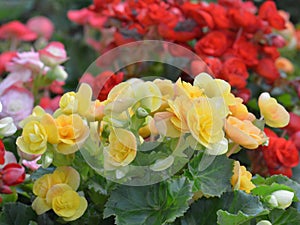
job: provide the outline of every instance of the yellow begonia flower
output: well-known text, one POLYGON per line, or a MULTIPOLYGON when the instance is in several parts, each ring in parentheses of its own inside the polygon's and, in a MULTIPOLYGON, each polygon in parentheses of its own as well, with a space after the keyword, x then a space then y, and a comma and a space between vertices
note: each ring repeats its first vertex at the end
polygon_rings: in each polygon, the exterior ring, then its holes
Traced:
POLYGON ((231 179, 231 185, 232 185, 234 190, 242 190, 246 192, 246 193, 250 193, 251 190, 255 188, 255 185, 251 182, 252 176, 252 175, 249 171, 248 172, 244 166, 240 166, 240 162, 236 161, 234 163, 234 168, 233 173, 234 173, 231 179))
POLYGON ((86 125, 79 115, 75 114, 71 114, 73 115, 61 115, 55 120, 58 128, 59 139, 59 143, 57 145, 57 150, 59 153, 66 154, 70 154, 76 152, 82 145, 88 136, 89 134, 89 129, 87 125, 86 125))
POLYGON ((51 207, 56 214, 61 217, 66 221, 71 221, 75 220, 81 216, 82 216, 85 211, 87 207, 87 202, 85 198, 80 196, 79 195, 78 193, 71 189, 71 187, 66 184, 56 184, 49 190, 46 197, 46 201, 51 207))
POLYGON ((35 181, 33 188, 33 193, 38 197, 32 202, 32 207, 39 216, 52 208, 56 214, 62 217, 65 221, 69 221, 74 220, 78 218, 83 214, 87 207, 87 202, 84 197, 79 196, 78 193, 75 192, 79 186, 80 181, 80 177, 77 171, 70 167, 65 166, 59 167, 51 174, 44 175, 35 181))
POLYGON ((222 108, 225 107, 222 100, 218 100, 217 98, 212 99, 201 97, 194 100, 192 107, 189 111, 187 117, 187 121, 189 129, 194 138, 199 142, 206 147, 210 148, 212 144, 217 143, 223 140, 224 136, 223 128, 223 124, 224 115, 222 115, 222 108))
POLYGON ((180 77, 174 85, 175 92, 175 96, 185 96, 191 99, 198 98, 198 97, 202 97, 204 94, 203 95, 203 90, 197 86, 194 86, 191 84, 180 80, 182 79, 180 77))
POLYGON ((47 147, 47 137, 48 139, 47 133, 45 129, 42 124, 38 121, 30 121, 25 125, 23 129, 22 136, 18 137, 16 143, 20 150, 28 154, 42 154, 46 151, 47 147))
POLYGON ((108 151, 106 157, 107 163, 117 167, 120 166, 125 166, 132 162, 135 159, 137 151, 137 146, 136 139, 134 135, 134 134, 127 130, 120 128, 116 128, 111 131, 111 132, 109 136, 109 144, 108 151))
POLYGON ((289 122, 290 117, 289 114, 282 105, 279 104, 276 99, 271 97, 266 91, 259 96, 258 103, 260 110, 261 114, 264 118, 266 122, 266 124, 272 127, 277 128, 283 127, 287 125, 289 122))
POLYGON ((59 103, 60 107, 59 111, 55 113, 60 115, 60 111, 65 114, 72 114, 77 113, 81 115, 84 115, 88 109, 90 109, 92 95, 92 91, 91 87, 87 84, 86 83, 82 83, 79 88, 77 93, 73 92, 69 92, 64 94, 61 98, 59 103))
POLYGON ((252 122, 248 120, 240 120, 237 118, 231 116, 229 117, 228 117, 225 123, 225 130, 227 137, 228 137, 234 142, 248 149, 255 149, 260 145, 264 143, 267 139, 264 134, 259 128, 252 124, 252 122))

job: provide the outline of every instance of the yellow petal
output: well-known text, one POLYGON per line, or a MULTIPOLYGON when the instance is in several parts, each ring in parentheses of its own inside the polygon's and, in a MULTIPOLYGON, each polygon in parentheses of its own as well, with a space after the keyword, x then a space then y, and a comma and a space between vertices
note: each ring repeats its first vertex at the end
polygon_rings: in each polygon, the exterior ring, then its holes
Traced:
POLYGON ((46 212, 51 209, 51 205, 47 204, 46 200, 43 198, 38 197, 36 198, 35 199, 32 204, 32 209, 39 215, 40 215, 46 212))
POLYGON ((52 205, 52 202, 54 198, 61 195, 65 192, 71 190, 73 191, 71 187, 68 185, 63 183, 59 183, 59 184, 54 185, 50 188, 48 192, 47 191, 46 200, 47 204, 52 205))
POLYGON ((91 87, 87 84, 86 83, 82 83, 79 88, 78 92, 76 94, 76 98, 78 102, 78 107, 77 109, 79 114, 84 115, 86 111, 90 108, 92 96, 92 91, 91 87))
POLYGON ((80 197, 80 200, 79 207, 75 213, 74 212, 73 216, 69 217, 63 217, 63 220, 68 221, 73 221, 77 219, 82 216, 87 208, 88 204, 86 199, 84 197, 80 197))
POLYGON ((78 172, 73 168, 69 166, 62 166, 60 167, 59 167, 54 171, 53 176, 58 176, 62 182, 63 183, 68 184, 75 192, 78 188, 80 183, 80 176, 78 172))
POLYGON ((45 114, 41 119, 41 123, 45 129, 48 136, 48 142, 52 144, 57 144, 59 142, 59 138, 57 126, 53 117, 49 114, 45 114))

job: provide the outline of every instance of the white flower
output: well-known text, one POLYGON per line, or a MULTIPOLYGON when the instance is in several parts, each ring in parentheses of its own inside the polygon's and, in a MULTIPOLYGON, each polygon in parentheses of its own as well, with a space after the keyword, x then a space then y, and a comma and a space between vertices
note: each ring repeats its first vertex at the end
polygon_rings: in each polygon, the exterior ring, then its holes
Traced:
POLYGON ((10 117, 5 117, 0 120, 0 136, 9 136, 15 133, 17 129, 12 118, 10 117))
POLYGON ((279 208, 284 209, 290 206, 293 200, 294 194, 293 192, 284 190, 280 190, 273 192, 271 195, 269 202, 272 206, 279 208))

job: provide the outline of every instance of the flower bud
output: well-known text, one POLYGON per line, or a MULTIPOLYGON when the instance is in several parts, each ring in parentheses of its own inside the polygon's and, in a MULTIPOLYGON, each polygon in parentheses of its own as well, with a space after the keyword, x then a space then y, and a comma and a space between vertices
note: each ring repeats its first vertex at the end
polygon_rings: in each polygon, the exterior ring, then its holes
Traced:
POLYGON ((13 119, 10 117, 6 117, 0 120, 0 136, 9 136, 15 133, 17 129, 15 125, 14 124, 13 119))
POLYGON ((290 206, 293 200, 294 194, 293 192, 284 190, 280 190, 273 192, 271 195, 269 202, 272 206, 279 208, 284 209, 290 206))
POLYGON ((67 54, 66 52, 63 44, 59 42, 51 42, 51 43, 44 48, 45 49, 39 50, 40 60, 48 66, 53 67, 57 65, 61 64, 67 60, 67 54))
POLYGON ((260 221, 255 225, 272 225, 272 223, 270 221, 266 220, 262 220, 260 221))
POLYGON ((136 112, 137 113, 137 117, 140 118, 144 118, 148 116, 149 114, 146 109, 145 109, 141 107, 139 107, 136 112))
POLYGON ((56 66, 51 70, 47 72, 47 77, 52 80, 63 81, 65 81, 67 79, 68 75, 64 69, 64 67, 57 65, 59 66, 56 66))
POLYGON ((12 186, 19 184, 23 182, 25 178, 25 168, 20 165, 16 163, 9 163, 1 170, 2 180, 5 185, 12 186))

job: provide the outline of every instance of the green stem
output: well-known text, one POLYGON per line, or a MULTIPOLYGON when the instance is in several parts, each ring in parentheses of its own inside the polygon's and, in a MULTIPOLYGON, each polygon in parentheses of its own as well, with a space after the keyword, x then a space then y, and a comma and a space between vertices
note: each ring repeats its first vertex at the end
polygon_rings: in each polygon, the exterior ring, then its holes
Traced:
POLYGON ((229 150, 231 151, 227 152, 226 156, 229 157, 235 152, 239 145, 237 144, 236 144, 229 150))

